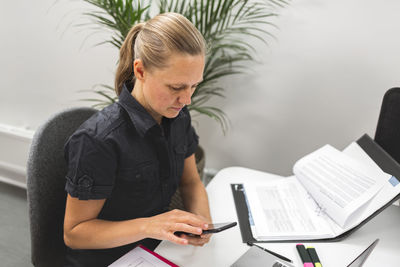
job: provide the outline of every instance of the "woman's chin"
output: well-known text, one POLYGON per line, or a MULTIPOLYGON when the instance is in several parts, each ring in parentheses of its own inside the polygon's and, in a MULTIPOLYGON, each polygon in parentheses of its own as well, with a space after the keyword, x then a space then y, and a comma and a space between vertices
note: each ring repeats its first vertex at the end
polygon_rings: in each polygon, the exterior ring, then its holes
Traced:
POLYGON ((166 112, 163 116, 171 119, 177 117, 179 114, 181 110, 182 109, 176 109, 172 108, 167 111, 169 112, 166 112))

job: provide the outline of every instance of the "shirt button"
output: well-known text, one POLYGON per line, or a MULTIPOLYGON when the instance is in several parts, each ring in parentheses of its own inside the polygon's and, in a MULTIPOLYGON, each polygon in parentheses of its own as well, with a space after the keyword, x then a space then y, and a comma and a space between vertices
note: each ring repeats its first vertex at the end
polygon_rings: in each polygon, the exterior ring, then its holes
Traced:
POLYGON ((79 179, 78 183, 80 187, 87 188, 91 187, 93 183, 93 179, 86 175, 85 175, 79 179))

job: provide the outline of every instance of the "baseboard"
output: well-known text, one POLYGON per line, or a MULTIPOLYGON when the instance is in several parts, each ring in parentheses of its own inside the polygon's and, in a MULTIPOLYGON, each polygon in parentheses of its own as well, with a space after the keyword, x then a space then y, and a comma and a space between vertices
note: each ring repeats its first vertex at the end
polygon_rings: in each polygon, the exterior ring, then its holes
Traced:
POLYGON ((26 188, 26 166, 30 145, 31 144, 34 132, 33 131, 20 128, 3 124, 0 124, 0 148, 1 146, 0 155, 0 181, 9 184, 23 188, 26 188))
POLYGON ((15 186, 21 188, 26 189, 27 187, 26 181, 22 182, 17 181, 17 180, 6 177, 4 177, 0 175, 0 183, 4 183, 15 186))

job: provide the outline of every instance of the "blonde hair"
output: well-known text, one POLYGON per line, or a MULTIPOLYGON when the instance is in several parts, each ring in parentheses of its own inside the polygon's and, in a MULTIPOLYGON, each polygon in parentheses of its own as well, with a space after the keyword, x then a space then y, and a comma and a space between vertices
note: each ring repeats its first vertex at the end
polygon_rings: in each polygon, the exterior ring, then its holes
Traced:
POLYGON ((169 57, 173 52, 186 53, 190 55, 205 55, 206 51, 206 43, 202 35, 186 17, 176 13, 164 13, 158 15, 144 23, 137 24, 130 29, 120 49, 119 64, 116 72, 115 85, 116 94, 119 95, 125 82, 130 81, 134 83, 135 80, 133 68, 134 59, 141 59, 144 67, 149 70, 153 68, 162 68, 166 66, 169 57))

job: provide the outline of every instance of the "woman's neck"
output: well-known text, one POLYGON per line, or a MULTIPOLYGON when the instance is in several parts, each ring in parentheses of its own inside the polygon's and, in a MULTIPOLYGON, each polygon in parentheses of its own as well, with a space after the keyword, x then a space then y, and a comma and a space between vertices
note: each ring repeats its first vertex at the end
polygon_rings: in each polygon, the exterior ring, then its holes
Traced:
POLYGON ((142 86, 140 86, 138 82, 136 82, 133 89, 132 90, 131 95, 138 101, 140 105, 142 105, 145 109, 154 119, 158 124, 161 124, 162 118, 162 116, 153 110, 146 100, 146 99, 144 96, 142 86))

